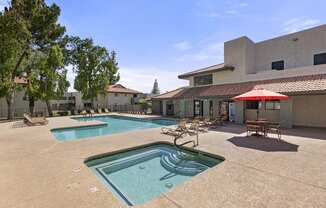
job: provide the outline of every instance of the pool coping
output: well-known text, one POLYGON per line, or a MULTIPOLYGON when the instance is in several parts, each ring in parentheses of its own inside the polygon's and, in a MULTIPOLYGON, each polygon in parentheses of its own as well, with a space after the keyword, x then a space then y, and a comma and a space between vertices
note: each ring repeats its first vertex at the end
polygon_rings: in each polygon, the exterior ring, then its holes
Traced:
MULTIPOLYGON (((88 167, 86 163, 92 160, 101 159, 101 158, 111 156, 117 154, 124 153, 130 151, 136 150, 138 149, 145 148, 157 145, 167 145, 175 147, 175 145, 173 143, 165 141, 160 141, 156 142, 152 142, 145 144, 131 147, 127 148, 120 149, 115 151, 108 152, 90 156, 85 159, 84 160, 84 164, 88 167)), ((217 159, 224 161, 226 161, 226 158, 220 155, 214 154, 206 151, 198 150, 193 148, 182 146, 184 147, 176 147, 193 153, 199 153, 203 155, 217 159)))
POLYGON ((54 128, 50 129, 51 133, 52 131, 61 130, 66 130, 78 128, 96 127, 98 127, 107 126, 108 124, 103 122, 97 121, 101 123, 95 124, 88 124, 82 125, 72 126, 64 127, 54 128))

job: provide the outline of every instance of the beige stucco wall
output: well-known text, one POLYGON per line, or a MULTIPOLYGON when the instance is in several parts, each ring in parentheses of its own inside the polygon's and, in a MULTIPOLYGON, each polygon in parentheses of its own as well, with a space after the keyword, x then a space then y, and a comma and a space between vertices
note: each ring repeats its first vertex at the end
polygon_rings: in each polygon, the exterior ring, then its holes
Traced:
MULTIPOLYGON (((23 99, 25 95, 25 91, 19 91, 15 92, 13 108, 14 108, 14 115, 19 117, 23 115, 23 113, 28 113, 29 111, 29 101, 23 99)), ((47 114, 47 107, 44 101, 37 101, 35 102, 34 111, 37 112, 43 112, 46 116, 47 114)), ((5 98, 1 98, 0 101, 0 117, 7 117, 7 103, 5 98)), ((56 104, 59 106, 61 104, 67 104, 73 101, 68 100, 56 100, 50 101, 51 105, 56 104)), ((65 95, 66 97, 69 95, 65 95)))
POLYGON ((109 93, 107 97, 108 106, 109 105, 116 105, 114 104, 121 105, 126 105, 131 104, 131 100, 133 96, 132 94, 124 94, 118 93, 116 97, 114 93, 109 93))
POLYGON ((293 125, 298 126, 307 126, 322 127, 326 127, 326 95, 314 95, 312 96, 297 96, 293 97, 293 125))
MULTIPOLYGON (((213 84, 220 84, 235 83, 271 79, 309 75, 316 74, 322 74, 326 73, 326 65, 313 66, 313 56, 317 53, 326 52, 326 25, 322 25, 322 26, 292 34, 287 35, 280 37, 257 43, 252 42, 249 38, 245 37, 238 38, 224 43, 224 65, 236 67, 234 71, 222 71, 213 73, 213 84), (271 70, 271 62, 285 59, 285 70, 278 71, 276 70, 271 70), (298 38, 298 41, 293 41, 293 38, 298 38)), ((188 77, 189 82, 189 86, 193 87, 193 77, 188 77)))
POLYGON ((265 71, 271 69, 271 62, 281 60, 285 60, 285 68, 293 68, 309 66, 313 65, 313 55, 317 53, 326 52, 326 25, 322 25, 322 26, 315 28, 291 34, 269 40, 261 42, 255 44, 256 58, 255 65, 256 71, 265 71), (297 39, 297 42, 292 40, 297 39))

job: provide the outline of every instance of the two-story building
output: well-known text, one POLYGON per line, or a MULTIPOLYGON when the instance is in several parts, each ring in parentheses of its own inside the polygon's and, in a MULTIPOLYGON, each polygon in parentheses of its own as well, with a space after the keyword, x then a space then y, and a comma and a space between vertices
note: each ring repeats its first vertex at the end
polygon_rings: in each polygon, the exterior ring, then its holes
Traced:
POLYGON ((177 89, 153 98, 153 112, 164 116, 187 117, 203 116, 207 117, 224 116, 226 120, 243 123, 247 120, 256 119, 258 110, 260 116, 272 121, 279 122, 285 127, 299 126, 326 127, 326 24, 314 28, 256 43, 246 37, 241 37, 224 43, 224 63, 200 69, 179 75, 178 77, 189 81, 189 86, 177 89), (239 101, 235 102, 230 98, 251 90, 256 87, 261 88, 288 95, 290 99, 282 101, 267 101, 262 103, 257 101, 239 101))
MULTIPOLYGON (((107 90, 107 94, 105 96, 99 95, 95 100, 95 104, 94 108, 108 108, 113 111, 124 110, 121 108, 125 108, 131 105, 137 104, 140 98, 144 97, 143 93, 126 87, 120 84, 117 84, 108 86, 107 90)), ((91 101, 82 99, 82 92, 66 92, 62 97, 56 100, 51 100, 50 103, 53 111, 56 112, 72 110, 80 110, 89 109, 91 106, 91 101)), ((24 90, 15 92, 14 102, 13 106, 14 112, 15 117, 21 117, 25 113, 30 111, 29 106, 29 101, 27 96, 24 90)), ((48 114, 47 109, 45 102, 39 100, 35 102, 34 112, 41 112, 46 115, 48 114)), ((0 98, 0 118, 7 118, 7 104, 5 98, 0 98)), ((22 82, 22 79, 17 81, 22 82)))

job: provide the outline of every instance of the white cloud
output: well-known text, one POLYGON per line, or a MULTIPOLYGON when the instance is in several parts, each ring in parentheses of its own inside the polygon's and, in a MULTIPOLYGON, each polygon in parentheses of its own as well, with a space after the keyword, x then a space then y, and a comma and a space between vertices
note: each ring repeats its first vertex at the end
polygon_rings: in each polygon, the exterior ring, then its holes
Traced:
POLYGON ((186 61, 205 62, 213 62, 218 63, 223 62, 224 56, 224 45, 223 43, 211 41, 207 43, 201 44, 195 52, 191 53, 184 54, 184 55, 175 59, 178 61, 186 61))
POLYGON ((183 42, 178 42, 173 45, 174 48, 178 50, 183 51, 190 49, 192 47, 190 42, 186 41, 181 41, 183 42))
POLYGON ((126 86, 126 87, 141 91, 145 93, 149 93, 152 89, 155 79, 157 79, 161 93, 175 89, 179 87, 187 85, 187 81, 181 80, 177 78, 179 72, 168 71, 155 67, 137 68, 139 67, 120 67, 120 71, 121 79, 119 83, 126 86))
POLYGON ((320 20, 316 19, 311 19, 303 17, 299 18, 294 18, 287 21, 283 23, 284 28, 284 32, 287 33, 292 33, 297 32, 301 30, 307 29, 311 27, 313 27, 319 24, 320 24, 320 20))

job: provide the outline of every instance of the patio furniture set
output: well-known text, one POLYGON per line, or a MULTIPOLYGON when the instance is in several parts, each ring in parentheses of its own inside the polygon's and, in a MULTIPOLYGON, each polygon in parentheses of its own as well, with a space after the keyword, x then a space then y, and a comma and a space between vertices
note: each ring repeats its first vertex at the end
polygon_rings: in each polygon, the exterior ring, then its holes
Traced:
POLYGON ((280 124, 275 122, 270 122, 264 119, 258 119, 260 120, 252 121, 246 121, 247 136, 250 136, 252 131, 256 133, 252 134, 252 135, 256 136, 260 136, 267 137, 268 135, 268 133, 276 134, 278 139, 280 140, 282 135, 281 132, 280 124))

